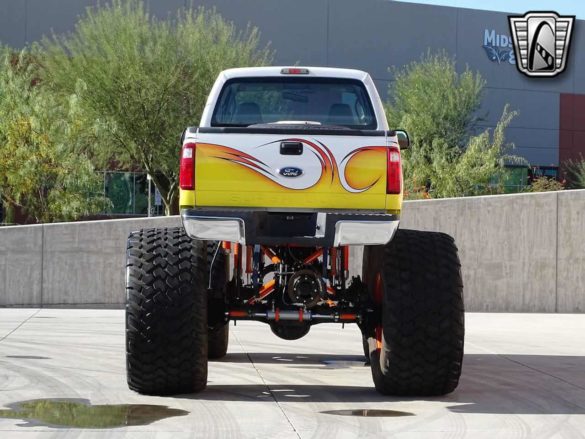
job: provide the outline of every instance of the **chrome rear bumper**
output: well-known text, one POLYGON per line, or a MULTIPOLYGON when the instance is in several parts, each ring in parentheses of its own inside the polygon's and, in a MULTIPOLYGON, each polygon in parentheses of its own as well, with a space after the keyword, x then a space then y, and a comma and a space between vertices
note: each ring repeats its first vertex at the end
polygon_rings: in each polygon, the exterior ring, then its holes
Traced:
POLYGON ((289 244, 311 246, 374 245, 385 244, 391 240, 399 224, 399 215, 358 213, 332 212, 299 213, 295 212, 269 212, 263 211, 184 209, 181 214, 186 233, 192 238, 204 240, 217 240, 235 242, 242 244, 284 245, 289 244))

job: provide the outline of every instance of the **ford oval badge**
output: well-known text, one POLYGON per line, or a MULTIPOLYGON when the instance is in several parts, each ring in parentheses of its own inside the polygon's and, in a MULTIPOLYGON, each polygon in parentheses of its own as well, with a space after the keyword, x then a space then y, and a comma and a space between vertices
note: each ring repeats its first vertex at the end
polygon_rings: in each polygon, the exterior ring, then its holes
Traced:
POLYGON ((301 176, 303 174, 303 170, 299 168, 293 167, 284 167, 279 170, 279 172, 282 176, 290 178, 297 177, 301 176))

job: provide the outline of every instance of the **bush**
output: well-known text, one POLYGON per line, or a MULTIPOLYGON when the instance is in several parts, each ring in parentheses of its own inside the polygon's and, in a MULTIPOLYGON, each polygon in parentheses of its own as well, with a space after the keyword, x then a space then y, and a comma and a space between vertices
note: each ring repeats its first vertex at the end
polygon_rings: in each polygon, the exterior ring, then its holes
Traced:
POLYGON ((555 191, 559 191, 565 189, 562 183, 554 179, 547 177, 542 176, 538 178, 533 181, 529 188, 529 192, 542 192, 555 191))
POLYGON ((574 189, 585 189, 585 160, 581 155, 580 160, 569 160, 564 163, 563 167, 566 171, 567 175, 569 188, 574 189))
POLYGON ((387 105, 387 114, 390 127, 406 129, 411 136, 411 149, 404 151, 403 156, 406 195, 410 198, 420 198, 421 190, 425 196, 439 197, 451 197, 477 195, 502 191, 501 185, 494 185, 493 181, 502 181, 505 163, 523 163, 523 160, 508 154, 513 145, 505 143, 505 130, 517 113, 505 106, 502 115, 493 132, 487 129, 477 134, 478 113, 485 83, 479 73, 473 73, 467 69, 461 74, 457 73, 454 60, 444 53, 434 54, 428 53, 418 62, 414 62, 395 72, 395 81, 389 88, 390 99, 387 105))

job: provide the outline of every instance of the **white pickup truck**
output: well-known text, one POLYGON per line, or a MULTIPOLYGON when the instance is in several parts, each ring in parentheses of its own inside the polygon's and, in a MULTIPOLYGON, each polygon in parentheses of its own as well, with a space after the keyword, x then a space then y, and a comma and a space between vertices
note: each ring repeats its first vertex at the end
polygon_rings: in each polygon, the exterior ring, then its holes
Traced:
POLYGON ((127 366, 129 387, 141 393, 161 395, 199 391, 206 386, 208 358, 220 358, 227 354, 230 320, 257 320, 268 324, 275 335, 290 341, 305 336, 315 323, 356 323, 362 331, 364 353, 371 366, 375 388, 383 394, 428 396, 445 394, 456 389, 461 371, 464 333, 462 285, 457 249, 452 238, 445 234, 399 229, 402 198, 401 150, 410 147, 407 133, 389 128, 376 87, 368 74, 359 70, 307 67, 264 67, 226 70, 220 74, 209 95, 199 126, 184 130, 180 154, 181 228, 140 230, 129 235, 127 251, 127 366), (349 278, 349 254, 353 245, 365 245, 362 275, 349 278))

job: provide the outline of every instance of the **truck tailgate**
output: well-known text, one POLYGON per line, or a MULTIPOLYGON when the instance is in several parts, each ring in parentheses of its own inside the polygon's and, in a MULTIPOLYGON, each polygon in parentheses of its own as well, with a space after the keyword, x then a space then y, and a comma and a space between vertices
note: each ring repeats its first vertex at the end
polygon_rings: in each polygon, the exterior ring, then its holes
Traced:
POLYGON ((386 186, 387 140, 385 135, 312 135, 247 133, 211 132, 198 132, 193 140, 196 144, 195 167, 195 202, 197 207, 209 206, 312 209, 353 209, 386 210, 386 186))

